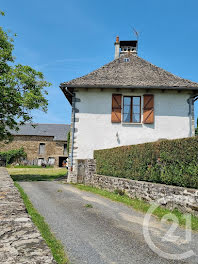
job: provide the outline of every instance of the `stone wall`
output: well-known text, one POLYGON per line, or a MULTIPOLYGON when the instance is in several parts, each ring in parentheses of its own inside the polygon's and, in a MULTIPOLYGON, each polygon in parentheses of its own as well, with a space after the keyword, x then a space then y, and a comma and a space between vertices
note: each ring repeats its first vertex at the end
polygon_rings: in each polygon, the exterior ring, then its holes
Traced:
POLYGON ((43 158, 46 162, 48 161, 49 157, 51 157, 55 158, 55 166, 59 166, 59 156, 64 157, 68 157, 67 153, 64 154, 64 144, 66 144, 66 142, 62 141, 54 141, 54 137, 52 136, 14 136, 14 140, 11 143, 7 144, 0 143, 0 151, 6 151, 14 149, 18 149, 22 147, 24 148, 24 150, 27 154, 27 160, 28 164, 33 165, 37 165, 38 161, 39 158, 43 158), (39 154, 39 144, 44 142, 45 146, 45 153, 43 154, 39 154))
POLYGON ((79 111, 76 107, 76 102, 78 102, 81 100, 78 98, 75 97, 77 96, 72 96, 72 110, 71 119, 70 132, 70 136, 69 153, 68 170, 68 182, 71 182, 76 183, 77 181, 77 174, 76 169, 78 165, 76 164, 77 160, 76 161, 78 146, 76 141, 77 137, 76 135, 78 131, 75 127, 75 124, 79 122, 79 118, 76 118, 76 113, 80 112, 79 111), (72 151, 72 147, 73 149, 73 154, 72 151), (72 159, 72 163, 71 161, 72 159))
POLYGON ((68 172, 69 176, 67 179, 67 182, 70 183, 85 183, 85 179, 89 179, 95 172, 96 168, 96 163, 94 159, 85 160, 83 159, 79 159, 75 161, 75 166, 73 170, 68 172))
POLYGON ((96 170, 96 165, 95 160, 91 159, 89 160, 84 160, 84 174, 82 168, 82 161, 81 164, 81 172, 80 183, 107 190, 111 192, 118 190, 125 192, 129 197, 141 199, 150 203, 153 202, 157 202, 166 207, 170 209, 176 208, 183 212, 193 213, 198 216, 198 190, 167 185, 153 183, 140 181, 131 180, 127 179, 114 177, 99 175, 95 174, 96 170))
POLYGON ((21 197, 10 176, 5 168, 0 168, 0 238, 0 263, 4 263, 9 264, 18 263, 22 264, 31 263, 38 263, 49 264, 56 263, 53 259, 51 252, 46 243, 35 226, 27 213, 25 206, 21 197))

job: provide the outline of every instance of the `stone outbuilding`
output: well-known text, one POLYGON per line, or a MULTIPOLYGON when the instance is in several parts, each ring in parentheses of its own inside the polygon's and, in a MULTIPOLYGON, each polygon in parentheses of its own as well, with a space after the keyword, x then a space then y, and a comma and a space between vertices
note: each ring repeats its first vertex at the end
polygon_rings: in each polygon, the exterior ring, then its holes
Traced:
POLYGON ((64 161, 68 159, 67 146, 67 136, 70 130, 70 125, 58 124, 26 124, 22 126, 21 125, 18 131, 10 131, 14 137, 13 141, 11 143, 7 144, 0 143, 0 151, 5 151, 14 149, 18 149, 22 147, 27 154, 27 159, 23 162, 29 165, 37 165, 46 164, 53 165, 57 167, 62 167, 64 161))

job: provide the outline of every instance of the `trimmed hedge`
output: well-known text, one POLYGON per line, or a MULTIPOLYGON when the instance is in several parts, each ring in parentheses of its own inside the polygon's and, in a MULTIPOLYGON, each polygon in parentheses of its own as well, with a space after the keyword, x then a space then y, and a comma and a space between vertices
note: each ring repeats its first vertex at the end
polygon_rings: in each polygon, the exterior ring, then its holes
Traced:
POLYGON ((110 149, 100 150, 94 151, 94 157, 96 160, 97 165, 96 172, 101 175, 111 176, 136 180, 145 181, 192 188, 198 188, 198 137, 192 137, 188 138, 173 140, 164 140, 151 143, 119 147, 110 149))

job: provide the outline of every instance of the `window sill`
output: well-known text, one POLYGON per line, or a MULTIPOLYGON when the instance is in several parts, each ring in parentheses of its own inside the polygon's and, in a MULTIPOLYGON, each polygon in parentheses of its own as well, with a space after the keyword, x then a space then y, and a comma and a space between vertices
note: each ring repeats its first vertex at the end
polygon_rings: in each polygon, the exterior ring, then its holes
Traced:
POLYGON ((142 126, 144 124, 142 123, 136 123, 126 122, 122 122, 122 125, 130 125, 134 126, 135 125, 142 126))

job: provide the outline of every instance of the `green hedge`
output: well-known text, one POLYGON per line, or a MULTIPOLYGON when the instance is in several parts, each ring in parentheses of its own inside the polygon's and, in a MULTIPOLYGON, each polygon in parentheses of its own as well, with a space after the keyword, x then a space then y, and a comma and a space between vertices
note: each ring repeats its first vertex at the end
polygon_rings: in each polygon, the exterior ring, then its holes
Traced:
POLYGON ((111 149, 97 150, 93 153, 97 163, 97 174, 125 178, 142 181, 146 181, 165 184, 185 187, 198 188, 198 137, 192 137, 183 139, 158 141, 153 143, 149 143, 136 145, 119 147, 111 149))
POLYGON ((16 149, 3 152, 0 152, 0 158, 4 159, 6 162, 6 164, 12 164, 14 162, 18 162, 22 159, 26 158, 27 156, 27 154, 25 153, 23 148, 19 148, 21 149, 16 149))

